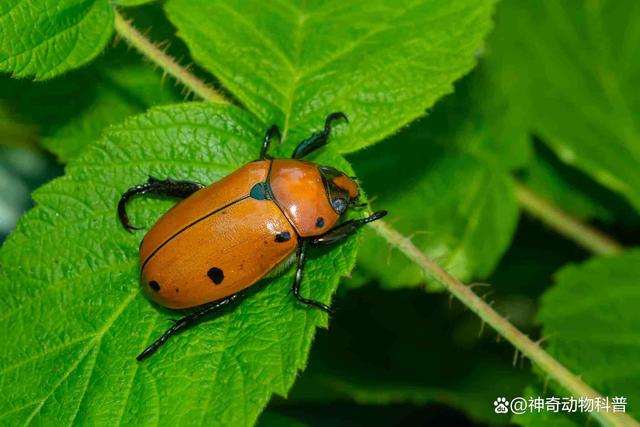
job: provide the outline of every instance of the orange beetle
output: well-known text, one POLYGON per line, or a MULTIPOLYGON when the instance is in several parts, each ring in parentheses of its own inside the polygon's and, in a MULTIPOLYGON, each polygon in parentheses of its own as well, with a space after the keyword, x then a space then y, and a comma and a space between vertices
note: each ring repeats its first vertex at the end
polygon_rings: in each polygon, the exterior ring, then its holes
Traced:
POLYGON ((159 180, 154 178, 125 192, 118 203, 119 219, 128 231, 138 229, 130 224, 126 211, 126 203, 136 195, 153 194, 184 199, 162 216, 145 236, 140 246, 141 284, 147 295, 160 305, 175 309, 198 307, 193 313, 179 320, 136 358, 140 361, 151 355, 174 334, 197 322, 204 316, 238 300, 243 290, 251 286, 297 254, 297 268, 292 289, 293 296, 302 303, 331 312, 329 306, 299 295, 308 247, 334 244, 353 234, 362 226, 386 215, 386 211, 379 211, 366 218, 347 221, 335 226, 350 206, 358 206, 359 188, 354 180, 330 166, 323 166, 300 159, 327 143, 333 121, 347 118, 342 112, 335 112, 326 117, 324 129, 301 142, 294 151, 291 159, 272 159, 267 153, 272 138, 281 134, 275 125, 268 130, 263 142, 259 159, 243 166, 225 178, 207 187, 191 181, 159 180))

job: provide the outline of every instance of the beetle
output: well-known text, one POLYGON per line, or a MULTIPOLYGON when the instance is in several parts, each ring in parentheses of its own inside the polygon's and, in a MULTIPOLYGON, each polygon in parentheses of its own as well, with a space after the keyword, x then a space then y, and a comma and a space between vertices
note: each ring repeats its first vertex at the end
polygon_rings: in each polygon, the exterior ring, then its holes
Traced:
POLYGON ((358 202, 360 190, 355 179, 334 168, 302 159, 328 143, 333 123, 338 120, 349 121, 343 112, 328 114, 322 131, 314 133, 299 144, 289 159, 273 158, 267 154, 272 139, 281 135, 275 124, 266 132, 258 159, 246 164, 224 178, 208 186, 193 181, 161 180, 150 177, 147 182, 129 189, 121 197, 118 204, 118 217, 125 229, 131 232, 139 229, 130 223, 126 209, 128 202, 136 196, 150 194, 183 199, 163 215, 145 235, 140 245, 141 285, 148 297, 162 306, 173 309, 196 308, 192 313, 180 319, 136 358, 141 361, 153 354, 173 335, 196 323, 206 315, 238 301, 243 291, 271 273, 279 266, 286 266, 295 259, 297 267, 292 287, 292 294, 299 302, 331 313, 331 309, 324 303, 303 297, 300 292, 308 248, 335 244, 354 234, 362 226, 385 216, 387 211, 378 211, 365 218, 337 223, 350 207, 364 207, 358 202))

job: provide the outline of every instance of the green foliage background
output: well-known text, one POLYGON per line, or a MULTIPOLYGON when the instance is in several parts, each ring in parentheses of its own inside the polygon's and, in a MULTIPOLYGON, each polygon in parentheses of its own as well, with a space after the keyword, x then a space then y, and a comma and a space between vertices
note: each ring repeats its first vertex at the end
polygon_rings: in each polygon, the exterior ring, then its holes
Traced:
MULTIPOLYGON (((0 0, 0 93, 0 233, 5 238, 34 195, 35 207, 23 217, 0 249, 0 395, 0 425, 253 425, 398 424, 502 425, 510 419, 492 411, 497 396, 563 395, 563 389, 513 354, 513 350, 456 303, 450 306, 440 288, 370 228, 345 244, 313 255, 303 286, 308 296, 334 302, 335 318, 297 306, 287 293, 294 272, 261 283, 238 307, 180 335, 148 362, 137 364, 133 357, 177 315, 152 305, 138 292, 137 249, 143 233, 129 234, 120 229, 114 211, 120 193, 151 175, 213 182, 256 157, 264 129, 276 122, 284 132, 276 153, 285 157, 299 140, 320 127, 327 112, 344 110, 352 123, 337 128, 330 145, 312 159, 357 174, 374 207, 388 209, 390 223, 462 281, 492 283, 492 288, 477 287, 505 317, 533 337, 544 337, 546 350, 603 395, 628 397, 628 412, 640 418, 640 361, 637 357, 640 252, 634 248, 640 235, 640 104, 638 100, 640 9, 634 1, 417 0, 401 6, 393 1, 212 1, 0 0), (172 56, 190 64, 194 75, 222 89, 232 103, 224 106, 198 102, 136 53, 112 41, 116 13, 124 14, 172 56), (618 255, 594 256, 523 214, 517 188, 522 183, 579 219, 590 222, 630 247, 618 255)), ((132 211, 134 222, 149 225, 174 202, 156 199, 136 202, 132 211)), ((522 425, 585 425, 582 416, 526 416, 511 420, 522 425)))

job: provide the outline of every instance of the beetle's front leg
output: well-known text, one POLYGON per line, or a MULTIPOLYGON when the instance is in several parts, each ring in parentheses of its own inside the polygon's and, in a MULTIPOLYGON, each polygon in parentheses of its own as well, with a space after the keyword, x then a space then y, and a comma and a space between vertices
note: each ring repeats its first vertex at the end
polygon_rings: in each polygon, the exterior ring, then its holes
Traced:
POLYGON ((292 159, 301 159, 323 146, 327 144, 332 128, 332 122, 342 119, 348 123, 348 118, 343 112, 335 112, 330 114, 326 117, 323 131, 312 134, 311 136, 304 140, 297 146, 292 155, 292 159))
POLYGON ((318 237, 302 240, 298 248, 297 259, 297 267, 292 290, 294 297, 299 301, 307 305, 319 308, 330 314, 334 312, 326 305, 318 301, 308 299, 300 295, 300 288, 303 277, 304 269, 306 261, 306 251, 310 243, 313 246, 321 246, 336 243, 352 235, 361 227, 373 221, 380 219, 386 215, 387 211, 379 211, 366 218, 358 220, 351 220, 341 224, 323 235, 318 237))
POLYGON ((333 244, 343 240, 357 232, 364 225, 382 218, 387 214, 387 211, 378 211, 366 218, 355 220, 350 220, 343 223, 330 230, 326 233, 320 236, 310 239, 310 244, 313 246, 324 246, 333 244))
POLYGON ((126 204, 133 198, 139 195, 148 194, 152 194, 170 197, 181 198, 185 198, 205 187, 202 184, 190 181, 178 181, 169 179, 165 180, 160 180, 150 176, 147 182, 131 188, 121 195, 118 205, 118 215, 123 227, 129 231, 140 229, 130 224, 126 209, 126 204))
POLYGON ((297 257, 297 267, 292 288, 292 292, 295 298, 301 303, 321 309, 330 314, 334 312, 326 305, 318 301, 308 299, 300 295, 300 287, 302 282, 306 260, 307 240, 302 240, 298 248, 297 257))

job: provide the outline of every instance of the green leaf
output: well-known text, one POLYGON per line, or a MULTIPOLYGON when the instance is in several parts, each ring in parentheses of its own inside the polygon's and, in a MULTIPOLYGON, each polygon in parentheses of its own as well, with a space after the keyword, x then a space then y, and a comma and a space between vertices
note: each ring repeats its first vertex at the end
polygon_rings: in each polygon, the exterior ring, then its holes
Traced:
MULTIPOLYGON (((585 263, 564 268, 556 275, 556 284, 543 297, 539 317, 543 325, 543 335, 548 343, 547 350, 570 370, 575 373, 604 396, 623 396, 627 398, 627 411, 634 417, 640 417, 640 408, 632 403, 640 401, 640 361, 638 357, 638 326, 640 322, 640 278, 640 250, 636 249, 615 256, 594 258, 585 263)), ((525 425, 543 425, 533 422, 525 425)))
POLYGON ((85 64, 101 52, 111 35, 113 28, 113 8, 107 0, 42 0, 34 1, 6 0, 0 4, 0 71, 8 72, 17 77, 33 76, 37 80, 48 79, 85 64))
POLYGON ((136 6, 138 6, 150 3, 157 1, 158 0, 118 0, 114 3, 127 7, 136 6))
POLYGON ((528 165, 533 155, 530 138, 524 126, 525 118, 521 110, 512 106, 512 102, 504 92, 502 85, 492 77, 482 63, 467 76, 455 83, 455 92, 439 100, 422 128, 425 140, 459 152, 472 154, 484 163, 491 164, 508 169, 518 169, 528 165))
POLYGON ((165 5, 168 15, 189 47, 195 60, 215 75, 226 88, 266 125, 275 122, 282 127, 284 139, 295 141, 305 137, 310 129, 317 129, 326 115, 333 111, 345 111, 352 124, 336 133, 335 144, 340 152, 350 152, 377 142, 423 114, 442 95, 452 90, 452 83, 474 66, 473 55, 482 44, 482 40, 489 29, 494 0, 465 0, 454 2, 447 0, 419 0, 400 6, 398 2, 389 0, 304 2, 282 1, 275 3, 247 0, 240 2, 197 0, 171 0, 165 5))
MULTIPOLYGON (((380 196, 376 203, 394 213, 398 221, 394 224, 399 231, 412 237, 413 242, 435 259, 451 273, 463 280, 474 278, 485 278, 493 271, 500 257, 509 244, 515 228, 518 212, 513 186, 508 175, 494 171, 470 156, 445 157, 412 186, 410 192, 400 192, 387 198, 380 196)), ((424 277, 420 269, 396 252, 381 251, 387 244, 370 230, 360 258, 363 266, 377 275, 387 286, 404 286, 424 283, 424 277)))
MULTIPOLYGON (((506 170, 467 154, 446 151, 441 147, 455 139, 456 127, 452 124, 448 137, 439 139, 430 135, 434 114, 384 143, 351 157, 366 190, 377 206, 389 210, 389 221, 402 233, 411 237, 413 243, 433 257, 452 273, 461 279, 484 278, 494 269, 500 257, 510 243, 516 224, 518 211, 511 179, 506 170)), ((365 239, 359 260, 362 267, 380 279, 383 285, 395 287, 422 284, 425 279, 420 269, 406 259, 401 253, 391 250, 384 240, 371 231, 365 231, 365 239)))
MULTIPOLYGON (((180 425, 191 424, 252 425, 273 392, 284 396, 305 363, 316 326, 327 326, 326 314, 299 305, 289 293, 293 271, 254 287, 254 292, 230 312, 182 333, 145 363, 135 362, 135 356, 154 338, 163 332, 180 313, 154 307, 139 291, 138 247, 143 233, 129 234, 122 229, 115 214, 119 195, 128 188, 147 179, 148 175, 213 182, 257 156, 264 129, 238 108, 199 104, 187 104, 156 109, 107 130, 104 140, 70 162, 64 176, 34 193, 37 207, 26 215, 0 251, 0 288, 5 296, 0 301, 0 342, 9 343, 0 354, 0 424, 35 423, 46 425, 89 425, 112 424, 135 425, 180 425)), ((328 302, 341 276, 348 273, 355 263, 355 238, 329 250, 313 253, 306 270, 303 292, 309 297, 328 302)), ((136 223, 149 225, 175 202, 148 198, 132 205, 132 217, 136 223)), ((316 159, 351 173, 348 163, 328 149, 316 159)))
POLYGON ((558 155, 563 161, 580 169, 605 186, 625 196, 636 209, 640 210, 640 94, 635 89, 640 83, 640 59, 636 53, 637 36, 640 32, 640 9, 625 2, 605 0, 595 2, 540 0, 517 1, 511 0, 503 3, 497 18, 496 30, 492 38, 488 69, 500 81, 507 82, 513 104, 527 112, 529 129, 540 136, 558 155))

